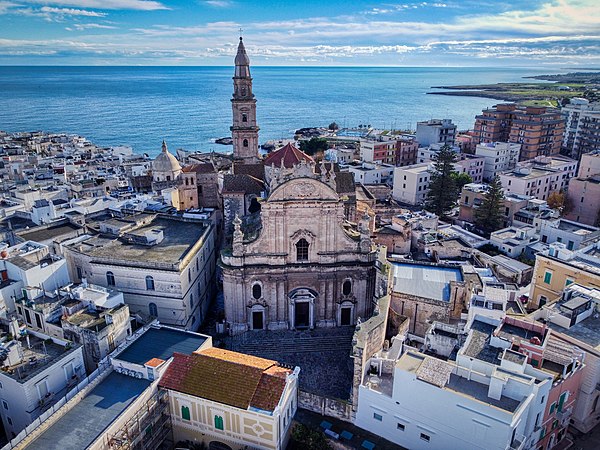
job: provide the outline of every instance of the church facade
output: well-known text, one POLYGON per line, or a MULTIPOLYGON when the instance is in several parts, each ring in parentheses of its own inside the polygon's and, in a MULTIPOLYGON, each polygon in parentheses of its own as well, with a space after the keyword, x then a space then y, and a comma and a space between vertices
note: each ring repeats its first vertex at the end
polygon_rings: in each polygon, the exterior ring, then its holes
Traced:
POLYGON ((230 333, 235 334, 250 330, 307 329, 355 325, 359 317, 364 319, 372 314, 375 279, 374 254, 371 243, 367 216, 359 225, 358 229, 345 220, 344 199, 337 192, 335 171, 322 169, 320 174, 315 173, 315 163, 302 161, 290 169, 281 168, 272 179, 270 196, 261 205, 261 226, 258 234, 243 231, 240 218, 235 219, 232 247, 223 251, 221 257, 225 314, 230 333))

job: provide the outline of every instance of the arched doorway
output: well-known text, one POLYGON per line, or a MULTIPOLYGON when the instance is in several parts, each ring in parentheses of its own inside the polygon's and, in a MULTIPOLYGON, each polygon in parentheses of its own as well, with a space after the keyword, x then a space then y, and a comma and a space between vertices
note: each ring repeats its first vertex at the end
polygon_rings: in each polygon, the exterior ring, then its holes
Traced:
POLYGON ((290 327, 296 329, 310 329, 314 328, 314 308, 315 300, 318 296, 318 293, 311 289, 307 288, 298 288, 293 290, 289 293, 290 305, 289 315, 290 319, 290 327))

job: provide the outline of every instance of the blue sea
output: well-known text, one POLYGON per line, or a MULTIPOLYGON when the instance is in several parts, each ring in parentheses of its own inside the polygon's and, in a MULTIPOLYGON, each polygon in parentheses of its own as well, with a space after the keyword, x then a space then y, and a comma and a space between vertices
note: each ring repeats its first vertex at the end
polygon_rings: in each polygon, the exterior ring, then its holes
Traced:
MULTIPOLYGON (((0 67, 0 130, 12 132, 39 130, 80 134, 98 145, 131 145, 135 152, 155 155, 160 152, 162 138, 166 139, 171 149, 182 148, 193 151, 230 151, 230 147, 214 144, 214 139, 230 135, 232 81, 233 67, 0 67)), ((351 127, 366 124, 381 128, 414 129, 417 121, 450 117, 462 129, 472 128, 475 114, 498 102, 485 98, 427 95, 432 86, 524 81, 521 77, 555 72, 547 68, 542 71, 510 68, 392 68, 339 67, 252 67, 261 141, 291 136, 295 129, 310 126, 325 126, 334 120, 342 126, 351 127)))

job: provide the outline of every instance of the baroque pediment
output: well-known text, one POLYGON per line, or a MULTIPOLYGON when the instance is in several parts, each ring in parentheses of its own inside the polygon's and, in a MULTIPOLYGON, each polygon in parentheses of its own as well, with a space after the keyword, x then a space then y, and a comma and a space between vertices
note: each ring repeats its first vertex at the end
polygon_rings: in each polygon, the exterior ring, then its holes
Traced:
POLYGON ((269 196, 268 201, 284 201, 307 200, 331 200, 338 201, 340 196, 329 186, 321 181, 313 178, 295 178, 279 185, 269 196))

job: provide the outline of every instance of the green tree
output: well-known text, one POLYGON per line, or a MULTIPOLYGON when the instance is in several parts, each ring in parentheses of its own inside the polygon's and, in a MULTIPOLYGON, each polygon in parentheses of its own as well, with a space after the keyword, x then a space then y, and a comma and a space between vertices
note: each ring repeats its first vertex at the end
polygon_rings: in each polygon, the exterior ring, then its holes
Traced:
POLYGON ((291 441, 287 449, 296 450, 312 449, 317 450, 328 450, 332 448, 329 444, 323 433, 318 430, 309 428, 302 424, 297 424, 292 428, 291 437, 291 441))
POLYGON ((504 197, 503 189, 498 176, 496 176, 493 181, 489 184, 489 188, 483 199, 482 204, 475 210, 474 215, 476 226, 488 234, 499 229, 503 226, 503 222, 502 201, 504 197))
POLYGON ((334 131, 338 130, 339 128, 338 124, 334 121, 335 122, 330 123, 328 127, 329 130, 334 131))
POLYGON ((452 175, 454 179, 459 193, 465 185, 473 182, 473 180, 471 176, 467 173, 463 173, 453 172, 452 175))
POLYGON ((304 140, 300 141, 300 149, 307 154, 311 156, 318 155, 316 154, 325 152, 328 148, 328 144, 326 139, 313 137, 309 140, 304 140))
POLYGON ((454 164, 458 158, 449 146, 445 145, 440 150, 433 158, 433 169, 430 171, 431 175, 429 190, 425 203, 425 209, 434 213, 443 218, 452 208, 455 204, 457 200, 459 192, 457 189, 454 173, 454 164))

